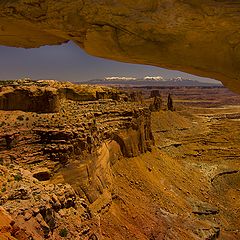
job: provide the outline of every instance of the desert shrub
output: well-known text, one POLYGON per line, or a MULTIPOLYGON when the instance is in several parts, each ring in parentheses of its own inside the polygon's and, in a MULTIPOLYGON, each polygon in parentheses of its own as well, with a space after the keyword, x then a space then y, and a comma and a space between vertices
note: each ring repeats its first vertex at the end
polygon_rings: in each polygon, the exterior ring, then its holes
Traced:
POLYGON ((6 191, 6 187, 3 187, 1 191, 4 192, 6 191))
POLYGON ((1 128, 3 126, 6 125, 6 122, 1 122, 0 125, 1 128))
POLYGON ((64 228, 59 231, 59 235, 62 237, 67 237, 68 233, 68 230, 65 228, 64 228))
POLYGON ((19 173, 15 175, 14 178, 15 181, 19 181, 22 180, 22 175, 19 173))

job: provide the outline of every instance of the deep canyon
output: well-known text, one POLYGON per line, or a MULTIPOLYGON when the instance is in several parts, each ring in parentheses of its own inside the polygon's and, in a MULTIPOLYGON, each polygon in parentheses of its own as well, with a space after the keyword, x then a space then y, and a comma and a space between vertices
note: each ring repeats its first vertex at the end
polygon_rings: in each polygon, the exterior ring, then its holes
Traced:
MULTIPOLYGON (((107 239, 138 239, 147 240, 174 239, 240 240, 240 165, 239 161, 240 97, 222 87, 163 88, 157 89, 146 88, 128 89, 99 86, 77 85, 49 80, 36 81, 1 81, 0 102, 0 240, 53 239, 84 239, 88 240, 107 239), (168 102, 168 93, 172 94, 174 106, 168 102), (151 90, 161 95, 151 96, 151 90)), ((91 55, 124 62, 144 64, 182 71, 219 80, 232 91, 239 93, 240 59, 240 14, 240 2, 221 0, 113 0, 58 0, 1 0, 0 5, 0 45, 13 47, 34 48, 46 45, 55 45, 72 41, 91 55)))
POLYGON ((167 97, 170 90, 166 88, 158 90, 145 89, 117 89, 108 87, 77 85, 52 81, 26 82, 20 81, 2 85, 0 100, 1 105, 0 186, 1 190, 0 197, 0 229, 1 239, 159 239, 239 239, 239 185, 240 181, 239 156, 239 139, 240 97, 221 87, 212 88, 170 89, 174 97, 174 111, 167 110, 167 97), (161 109, 149 108, 156 100, 150 98, 151 92, 156 93, 161 92, 161 109), (9 94, 15 99, 22 99, 19 106, 13 104, 17 101, 5 101, 9 94), (35 97, 38 102, 38 110, 35 104, 30 105, 33 109, 28 108, 29 98, 34 103, 35 97), (28 101, 24 101, 27 95, 28 101))

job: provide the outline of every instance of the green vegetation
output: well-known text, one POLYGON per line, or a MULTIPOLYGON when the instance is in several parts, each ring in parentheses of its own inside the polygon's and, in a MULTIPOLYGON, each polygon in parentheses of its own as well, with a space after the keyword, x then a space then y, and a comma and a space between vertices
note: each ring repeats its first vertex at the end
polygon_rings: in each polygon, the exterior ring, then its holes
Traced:
POLYGON ((0 125, 0 127, 2 127, 7 124, 5 122, 1 122, 0 125))
POLYGON ((15 181, 21 181, 22 179, 22 175, 19 173, 15 175, 14 178, 15 181))
POLYGON ((67 237, 68 233, 68 230, 65 228, 64 228, 59 231, 59 235, 62 237, 67 237))

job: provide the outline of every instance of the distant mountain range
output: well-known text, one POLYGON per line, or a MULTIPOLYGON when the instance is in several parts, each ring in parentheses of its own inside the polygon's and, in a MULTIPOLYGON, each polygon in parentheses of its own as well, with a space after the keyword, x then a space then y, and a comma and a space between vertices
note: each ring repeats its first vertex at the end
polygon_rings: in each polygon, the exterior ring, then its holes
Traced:
POLYGON ((109 77, 102 79, 93 79, 85 82, 83 83, 90 84, 113 85, 120 85, 141 86, 154 86, 173 87, 184 86, 188 87, 195 86, 204 86, 208 87, 215 86, 222 86, 221 82, 217 83, 210 83, 202 82, 195 80, 187 79, 180 77, 178 77, 170 79, 165 79, 161 76, 151 77, 148 76, 143 78, 125 77, 109 77))

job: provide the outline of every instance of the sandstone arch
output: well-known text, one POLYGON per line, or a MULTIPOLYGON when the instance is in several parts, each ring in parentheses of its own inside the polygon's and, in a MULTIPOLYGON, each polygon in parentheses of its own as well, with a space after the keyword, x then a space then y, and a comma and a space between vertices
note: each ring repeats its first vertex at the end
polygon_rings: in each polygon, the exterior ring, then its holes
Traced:
POLYGON ((175 69, 202 76, 214 78, 221 81, 232 90, 240 92, 239 80, 240 76, 240 1, 214 0, 115 0, 70 0, 13 0, 9 1, 3 0, 0 4, 0 45, 30 48, 44 45, 59 44, 72 40, 87 52, 93 55, 120 61, 153 65, 171 69, 175 69))

